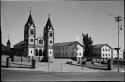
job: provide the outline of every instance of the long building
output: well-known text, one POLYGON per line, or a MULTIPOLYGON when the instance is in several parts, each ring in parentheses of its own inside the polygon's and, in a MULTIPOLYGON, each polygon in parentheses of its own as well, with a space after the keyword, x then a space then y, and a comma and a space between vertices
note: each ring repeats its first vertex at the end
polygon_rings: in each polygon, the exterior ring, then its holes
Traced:
POLYGON ((77 41, 71 41, 73 42, 69 42, 55 43, 54 46, 54 57, 57 58, 75 58, 76 56, 77 60, 77 61, 81 61, 81 60, 83 56, 84 49, 82 44, 81 44, 77 41))

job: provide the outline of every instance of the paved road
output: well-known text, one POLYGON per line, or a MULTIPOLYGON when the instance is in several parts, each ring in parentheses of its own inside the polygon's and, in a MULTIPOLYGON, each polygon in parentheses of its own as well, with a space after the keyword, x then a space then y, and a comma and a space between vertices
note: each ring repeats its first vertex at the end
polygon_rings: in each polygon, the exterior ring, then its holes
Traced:
POLYGON ((77 72, 50 72, 34 71, 26 71, 10 70, 1 70, 1 77, 2 81, 123 81, 124 77, 124 73, 123 72, 117 73, 119 72, 81 72, 83 73, 77 72))

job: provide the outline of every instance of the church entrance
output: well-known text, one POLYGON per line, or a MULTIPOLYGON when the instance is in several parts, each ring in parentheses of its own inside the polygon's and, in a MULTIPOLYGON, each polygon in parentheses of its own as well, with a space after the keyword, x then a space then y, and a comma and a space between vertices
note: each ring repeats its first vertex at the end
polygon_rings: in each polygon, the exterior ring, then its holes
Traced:
POLYGON ((42 50, 40 48, 39 52, 39 56, 42 56, 42 50))

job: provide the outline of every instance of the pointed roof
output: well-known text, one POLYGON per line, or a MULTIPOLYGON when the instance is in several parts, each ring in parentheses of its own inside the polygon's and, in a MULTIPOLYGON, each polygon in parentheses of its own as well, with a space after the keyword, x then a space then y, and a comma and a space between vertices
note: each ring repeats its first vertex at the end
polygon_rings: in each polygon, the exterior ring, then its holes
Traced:
POLYGON ((9 39, 8 38, 7 44, 11 44, 9 39))
POLYGON ((100 44, 96 45, 93 45, 95 49, 96 48, 101 48, 106 45, 112 49, 112 47, 111 47, 107 44, 100 44))
POLYGON ((30 12, 26 25, 27 27, 29 23, 31 26, 33 23, 34 28, 35 26, 34 22, 32 18, 31 12, 30 12))
POLYGON ((19 46, 24 45, 24 41, 21 41, 17 43, 13 46, 16 47, 14 46, 19 46))
POLYGON ((45 27, 46 28, 50 29, 51 27, 53 31, 53 27, 50 19, 50 15, 48 15, 48 19, 45 27), (48 27, 49 27, 50 28, 48 28, 48 27))

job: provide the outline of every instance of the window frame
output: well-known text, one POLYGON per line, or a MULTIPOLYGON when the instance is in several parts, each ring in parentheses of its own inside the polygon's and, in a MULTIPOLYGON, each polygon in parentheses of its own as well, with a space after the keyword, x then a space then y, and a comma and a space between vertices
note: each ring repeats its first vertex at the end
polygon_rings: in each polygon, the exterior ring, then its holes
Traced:
POLYGON ((30 35, 34 35, 34 30, 32 29, 30 29, 30 35))
POLYGON ((50 37, 53 37, 53 33, 51 31, 49 34, 50 37))

